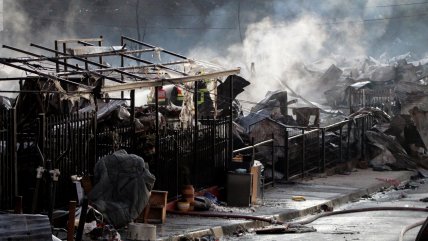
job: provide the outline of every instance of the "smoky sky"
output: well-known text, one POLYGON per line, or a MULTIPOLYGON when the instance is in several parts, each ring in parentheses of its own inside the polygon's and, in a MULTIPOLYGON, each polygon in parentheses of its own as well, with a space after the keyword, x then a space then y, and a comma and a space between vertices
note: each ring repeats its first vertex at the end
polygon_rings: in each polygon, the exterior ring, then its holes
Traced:
MULTIPOLYGON (((298 90, 303 90, 304 76, 296 74, 295 67, 325 58, 335 59, 327 63, 341 64, 336 59, 348 59, 360 56, 385 57, 389 58, 409 52, 416 59, 425 57, 427 52, 426 41, 428 34, 428 2, 419 0, 178 0, 43 0, 4 0, 3 13, 4 29, 0 34, 1 43, 29 50, 29 43, 33 42, 52 47, 54 39, 71 38, 86 38, 103 36, 107 45, 120 45, 120 35, 126 35, 194 58, 211 61, 230 67, 241 67, 243 77, 250 78, 249 67, 253 61, 259 74, 252 82, 253 90, 248 91, 249 98, 258 99, 267 91, 277 88, 277 79, 284 81, 298 90)), ((14 54, 7 50, 0 50, 3 56, 14 54)), ((327 64, 321 68, 329 68, 327 64)))
POLYGON ((102 0, 46 0, 42 1, 26 0, 4 0, 4 30, 1 34, 3 43, 25 45, 30 42, 52 44, 54 39, 68 37, 96 37, 102 35, 112 44, 117 44, 121 35, 127 35, 186 54, 197 45, 214 49, 224 55, 228 46, 243 41, 248 26, 270 16, 274 22, 287 23, 308 14, 319 18, 319 23, 330 34, 326 48, 340 47, 345 34, 337 27, 346 23, 349 28, 364 28, 363 32, 356 36, 368 55, 376 56, 386 52, 394 55, 409 51, 419 54, 425 52, 425 42, 427 33, 428 3, 414 0, 324 0, 228 0, 130 0, 124 1, 102 0))

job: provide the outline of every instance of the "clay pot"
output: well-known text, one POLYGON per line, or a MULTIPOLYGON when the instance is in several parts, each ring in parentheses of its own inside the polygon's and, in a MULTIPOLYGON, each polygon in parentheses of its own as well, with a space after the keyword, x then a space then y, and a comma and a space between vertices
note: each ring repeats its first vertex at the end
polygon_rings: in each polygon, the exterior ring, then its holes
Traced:
POLYGON ((194 193, 195 191, 193 186, 191 185, 184 185, 182 189, 182 195, 185 200, 190 204, 190 206, 189 210, 193 210, 194 204, 194 193))

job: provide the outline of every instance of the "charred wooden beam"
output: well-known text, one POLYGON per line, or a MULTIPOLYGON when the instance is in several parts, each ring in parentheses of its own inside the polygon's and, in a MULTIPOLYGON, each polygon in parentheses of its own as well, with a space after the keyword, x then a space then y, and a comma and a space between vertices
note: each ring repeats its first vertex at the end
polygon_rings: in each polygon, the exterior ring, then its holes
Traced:
MULTIPOLYGON (((78 57, 71 55, 66 54, 52 49, 35 44, 31 43, 30 45, 34 47, 38 48, 55 53, 56 54, 66 56, 71 56, 73 60, 74 59, 100 67, 104 68, 108 68, 110 67, 93 61, 87 60, 83 58, 78 57)), ((144 78, 140 76, 125 72, 125 71, 115 69, 114 71, 122 74, 130 76, 137 79, 141 79, 144 80, 144 78)), ((110 78, 106 78, 109 79, 119 83, 124 83, 124 81, 118 79, 109 77, 110 78)))
POLYGON ((3 60, 5 59, 0 59, 0 64, 2 64, 18 69, 41 76, 51 79, 54 79, 65 83, 74 85, 87 89, 92 89, 92 87, 82 84, 71 81, 58 77, 54 75, 49 74, 34 70, 26 68, 21 66, 15 65, 6 61, 3 60))
MULTIPOLYGON (((137 43, 144 46, 151 48, 156 48, 156 46, 151 45, 141 41, 125 36, 121 36, 121 38, 125 39, 132 42, 137 43)), ((163 48, 158 48, 159 50, 163 52, 179 58, 185 59, 189 59, 187 57, 170 51, 162 49, 163 48)))
POLYGON ((230 70, 214 72, 208 74, 192 76, 188 76, 176 78, 156 80, 152 80, 132 83, 126 83, 113 86, 106 86, 101 88, 101 92, 105 93, 107 92, 111 92, 131 90, 135 89, 153 87, 159 86, 163 86, 167 84, 180 84, 188 82, 192 82, 204 79, 212 79, 216 78, 240 73, 240 68, 230 70))
MULTIPOLYGON (((19 52, 32 56, 37 57, 45 57, 47 56, 40 55, 27 51, 12 47, 7 45, 3 45, 3 48, 5 48, 19 52)), ((65 64, 65 63, 54 58, 51 58, 48 60, 57 64, 57 66, 61 65, 65 65, 65 64)), ((110 77, 97 73, 93 73, 96 75, 100 77, 101 77, 112 80, 117 82, 117 79, 115 78, 110 77)), ((66 64, 67 66, 74 69, 83 70, 83 68, 74 65, 68 64, 66 64)), ((10 62, 26 62, 18 59, 17 59, 4 59, 10 62)), ((59 66, 57 69, 57 72, 59 72, 59 66)))
MULTIPOLYGON (((158 67, 170 70, 185 76, 187 75, 186 73, 173 69, 166 67, 165 64, 157 64, 134 56, 126 55, 130 53, 121 53, 119 54, 121 57, 121 66, 123 66, 123 58, 127 58, 130 59, 143 63, 147 65, 155 65, 158 67)), ((121 41, 122 46, 124 45, 123 42, 124 39, 126 39, 132 42, 137 41, 137 43, 142 44, 155 50, 156 48, 155 46, 144 43, 124 36, 122 36, 121 41)), ((82 42, 79 42, 88 46, 95 46, 94 44, 80 41, 82 42)), ((182 59, 183 58, 187 60, 192 61, 194 61, 185 57, 180 55, 182 59)), ((162 50, 161 48, 157 48, 157 49, 162 50)))
POLYGON ((157 65, 157 67, 163 68, 180 74, 184 76, 185 76, 189 75, 185 73, 171 68, 167 67, 162 64, 156 64, 152 62, 136 57, 124 54, 121 54, 122 57, 128 58, 134 60, 138 62, 141 62, 145 64, 152 65, 157 65))
POLYGON ((103 39, 104 38, 83 38, 81 39, 71 39, 55 40, 55 41, 63 43, 64 42, 68 43, 75 42, 83 41, 86 42, 97 42, 101 41, 102 43, 103 39))
MULTIPOLYGON (((0 90, 0 93, 37 93, 35 94, 42 93, 65 93, 64 91, 57 91, 39 90, 0 90)), ((92 91, 67 91, 66 93, 69 94, 85 94, 92 93, 92 91)), ((121 98, 120 100, 122 100, 121 98)))
MULTIPOLYGON (((81 74, 97 72, 99 73, 106 72, 110 72, 116 70, 130 70, 147 68, 154 67, 159 67, 159 65, 157 64, 150 64, 152 65, 136 66, 119 67, 111 68, 96 69, 88 70, 75 71, 61 72, 57 73, 58 76, 70 75, 77 74, 81 74)), ((162 65, 173 65, 183 63, 189 63, 189 61, 177 61, 169 63, 165 64, 162 65)))

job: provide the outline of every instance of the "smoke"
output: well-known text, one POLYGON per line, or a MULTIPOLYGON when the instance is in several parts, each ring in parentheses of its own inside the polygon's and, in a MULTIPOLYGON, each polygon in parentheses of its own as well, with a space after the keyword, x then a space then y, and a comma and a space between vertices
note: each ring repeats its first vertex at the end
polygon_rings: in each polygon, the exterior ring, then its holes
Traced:
MULTIPOLYGON (((410 26, 414 30, 416 26, 422 29, 428 29, 422 21, 413 16, 418 13, 417 8, 407 5, 401 6, 404 1, 387 1, 373 0, 355 1, 344 3, 339 0, 318 1, 314 0, 298 1, 289 1, 271 0, 261 4, 256 1, 243 9, 242 4, 248 1, 242 1, 239 16, 241 30, 244 34, 242 41, 237 41, 226 47, 218 48, 218 43, 214 44, 217 48, 213 50, 210 40, 214 39, 211 32, 204 36, 197 46, 189 51, 189 55, 195 58, 201 58, 223 63, 228 67, 241 67, 243 76, 251 81, 251 86, 238 98, 254 102, 263 98, 267 91, 284 89, 284 83, 306 98, 316 101, 323 96, 324 87, 314 79, 313 74, 308 74, 307 68, 323 73, 331 64, 341 67, 352 67, 357 64, 357 60, 369 55, 377 58, 382 54, 392 56, 412 51, 425 54, 426 50, 422 47, 420 39, 408 36, 406 28, 410 26), (255 63, 255 75, 250 72, 250 63, 255 63), (400 39, 409 39, 406 42, 400 39)), ((236 1, 212 12, 216 13, 232 8, 236 9, 236 1)), ((221 25, 224 20, 216 21, 208 16, 213 26, 221 25)), ((236 28, 234 36, 239 37, 241 35, 236 28)), ((426 37, 425 34, 418 34, 426 37)))
MULTIPOLYGON (((280 82, 284 82, 301 94, 309 96, 322 96, 315 81, 304 72, 306 68, 324 71, 330 64, 343 65, 352 65, 351 59, 363 56, 372 56, 377 58, 381 55, 388 57, 410 52, 415 56, 424 57, 426 52, 425 43, 428 27, 425 23, 428 5, 421 2, 417 4, 412 0, 364 0, 344 2, 340 0, 264 0, 161 0, 155 1, 133 0, 120 1, 108 0, 77 0, 73 1, 46 0, 42 5, 38 1, 22 0, 4 0, 4 29, 0 34, 2 43, 26 49, 31 41, 53 48, 53 40, 64 38, 83 38, 104 36, 105 45, 118 45, 121 34, 141 39, 158 46, 199 59, 216 62, 229 67, 241 67, 243 77, 251 80, 252 84, 240 98, 253 101, 261 99, 268 90, 276 90, 283 87, 280 82), (256 74, 251 76, 250 63, 255 63, 256 74)), ((0 49, 0 54, 4 56, 22 56, 11 51, 0 49)), ((41 50, 41 54, 50 55, 41 50)))

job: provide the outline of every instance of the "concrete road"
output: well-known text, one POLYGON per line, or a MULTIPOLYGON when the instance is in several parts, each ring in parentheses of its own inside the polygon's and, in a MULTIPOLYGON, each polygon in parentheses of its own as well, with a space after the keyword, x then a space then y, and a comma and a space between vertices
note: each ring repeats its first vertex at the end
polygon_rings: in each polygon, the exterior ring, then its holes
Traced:
MULTIPOLYGON (((237 237, 225 237, 221 239, 226 241, 242 240, 254 241, 257 240, 301 240, 299 241, 330 240, 335 241, 339 240, 390 241, 397 240, 401 229, 405 226, 427 218, 428 213, 424 212, 396 211, 379 211, 375 212, 369 212, 346 214, 322 218, 315 221, 307 225, 315 228, 317 232, 291 234, 258 235, 253 232, 249 232, 237 237)), ((412 181, 405 189, 389 190, 374 194, 357 202, 351 203, 340 207, 340 209, 350 209, 368 207, 381 207, 385 206, 404 207, 427 207, 428 203, 418 201, 422 198, 428 197, 428 180, 420 179, 422 180, 412 181)), ((415 240, 417 234, 420 228, 420 226, 407 232, 404 238, 405 241, 415 240)))

